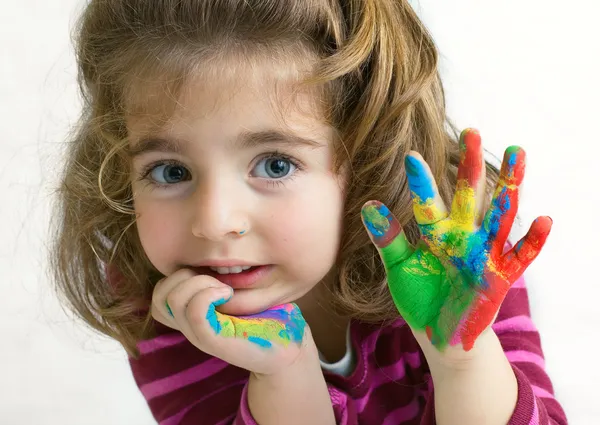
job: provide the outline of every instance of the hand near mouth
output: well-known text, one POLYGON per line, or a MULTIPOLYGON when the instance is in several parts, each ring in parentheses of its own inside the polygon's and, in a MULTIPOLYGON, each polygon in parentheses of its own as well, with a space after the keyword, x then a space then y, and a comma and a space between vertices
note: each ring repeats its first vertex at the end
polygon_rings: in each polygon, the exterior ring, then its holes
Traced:
POLYGON ((193 270, 181 269, 157 283, 153 293, 152 314, 156 320, 183 333, 189 341, 202 351, 219 358, 229 363, 260 374, 272 374, 293 363, 299 358, 310 336, 310 331, 297 305, 290 303, 272 307, 265 311, 247 316, 231 316, 216 311, 216 307, 224 304, 232 298, 233 292, 231 287, 208 275, 197 275, 193 270))

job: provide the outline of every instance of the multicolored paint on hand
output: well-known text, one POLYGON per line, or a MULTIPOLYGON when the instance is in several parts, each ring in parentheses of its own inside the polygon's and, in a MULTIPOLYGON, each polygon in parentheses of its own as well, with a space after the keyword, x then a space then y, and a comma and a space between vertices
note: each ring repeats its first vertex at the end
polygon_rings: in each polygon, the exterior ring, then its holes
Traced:
POLYGON ((210 305, 207 315, 207 320, 216 334, 225 337, 241 338, 265 348, 270 348, 274 343, 286 347, 290 342, 300 344, 303 339, 306 323, 297 305, 292 303, 276 306, 258 314, 247 316, 229 316, 216 311, 215 307, 228 301, 223 299, 210 305))
POLYGON ((448 345, 461 344, 466 351, 470 350, 478 337, 492 322, 511 286, 539 254, 551 229, 552 221, 549 217, 539 217, 534 221, 525 237, 504 254, 504 248, 518 209, 519 186, 523 180, 525 168, 525 152, 515 145, 506 149, 500 175, 490 206, 479 226, 479 205, 484 196, 485 171, 480 136, 476 130, 468 129, 462 132, 460 139, 461 158, 458 170, 458 181, 450 212, 447 211, 428 166, 420 156, 411 154, 407 156, 405 164, 412 197, 414 214, 422 235, 415 248, 408 242, 399 223, 386 206, 377 201, 368 201, 362 209, 363 222, 378 249, 386 270, 390 292, 400 313, 412 329, 426 332, 432 344, 441 351, 448 345))

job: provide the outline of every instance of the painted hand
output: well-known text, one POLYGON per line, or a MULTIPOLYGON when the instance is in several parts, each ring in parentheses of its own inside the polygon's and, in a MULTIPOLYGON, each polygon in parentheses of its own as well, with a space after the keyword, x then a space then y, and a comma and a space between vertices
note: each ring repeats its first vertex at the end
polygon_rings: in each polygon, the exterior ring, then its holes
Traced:
POLYGON ((450 212, 445 207, 428 166, 419 154, 412 152, 406 157, 406 168, 413 201, 414 214, 422 236, 416 247, 410 245, 398 221, 384 205, 377 201, 367 201, 362 210, 363 222, 379 252, 385 267, 390 291, 399 312, 413 330, 426 332, 431 343, 441 352, 449 345, 461 344, 465 351, 470 351, 478 337, 493 321, 509 289, 540 252, 551 229, 552 221, 549 217, 539 217, 534 221, 525 237, 507 252, 502 253, 517 212, 519 189, 525 170, 525 151, 513 145, 506 150, 498 183, 482 223, 485 173, 480 134, 476 130, 468 129, 462 132, 460 139, 461 158, 458 170, 458 181, 450 212))
POLYGON ((197 275, 192 270, 182 269, 157 283, 153 293, 152 314, 157 321, 182 332, 191 343, 201 350, 234 365, 259 374, 272 374, 291 364, 299 357, 305 340, 310 337, 310 332, 298 307, 294 304, 284 304, 251 316, 229 316, 216 311, 216 307, 227 302, 234 293, 230 287, 209 276, 197 275))

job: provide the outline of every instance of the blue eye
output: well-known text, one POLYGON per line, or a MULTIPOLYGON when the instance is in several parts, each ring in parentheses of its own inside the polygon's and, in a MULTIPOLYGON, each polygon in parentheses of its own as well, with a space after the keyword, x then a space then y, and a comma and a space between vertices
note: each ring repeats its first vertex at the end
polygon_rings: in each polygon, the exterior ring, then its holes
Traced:
POLYGON ((287 177, 295 171, 297 167, 291 160, 281 156, 273 156, 264 158, 258 162, 254 168, 254 175, 257 177, 273 179, 281 179, 287 177))
POLYGON ((151 169, 149 175, 153 181, 159 184, 173 184, 178 183, 189 178, 189 173, 187 169, 179 165, 173 164, 161 164, 156 166, 151 169))

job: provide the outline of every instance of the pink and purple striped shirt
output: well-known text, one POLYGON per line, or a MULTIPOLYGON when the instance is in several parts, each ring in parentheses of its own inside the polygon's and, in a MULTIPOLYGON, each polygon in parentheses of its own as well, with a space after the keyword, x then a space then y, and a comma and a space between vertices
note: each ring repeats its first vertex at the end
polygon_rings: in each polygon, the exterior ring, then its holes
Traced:
MULTIPOLYGON (((351 340, 355 354, 355 368, 348 377, 324 371, 337 423, 341 425, 435 425, 434 388, 426 361, 408 326, 400 319, 387 326, 368 324, 352 321, 350 327, 351 340)), ((140 357, 130 361, 134 377, 154 416, 160 425, 257 425, 248 408, 247 395, 248 371, 233 366, 200 351, 180 333, 156 323, 159 337, 139 342, 140 357)), ((510 290, 493 327, 514 370, 518 384, 518 402, 508 425, 567 425, 565 413, 553 395, 553 388, 545 369, 539 334, 531 320, 527 292, 522 277, 510 290)))

